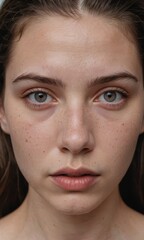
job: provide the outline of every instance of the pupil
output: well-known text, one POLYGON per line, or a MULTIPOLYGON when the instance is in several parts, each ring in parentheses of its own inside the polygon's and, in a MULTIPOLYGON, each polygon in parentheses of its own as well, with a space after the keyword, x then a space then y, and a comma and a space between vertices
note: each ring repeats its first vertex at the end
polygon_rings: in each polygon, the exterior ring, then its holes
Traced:
POLYGON ((114 92, 107 92, 106 94, 105 92, 104 99, 109 102, 113 102, 116 98, 116 93, 114 92))
POLYGON ((42 102, 46 101, 47 97, 47 95, 48 94, 39 92, 35 94, 35 97, 36 101, 41 102, 42 102))

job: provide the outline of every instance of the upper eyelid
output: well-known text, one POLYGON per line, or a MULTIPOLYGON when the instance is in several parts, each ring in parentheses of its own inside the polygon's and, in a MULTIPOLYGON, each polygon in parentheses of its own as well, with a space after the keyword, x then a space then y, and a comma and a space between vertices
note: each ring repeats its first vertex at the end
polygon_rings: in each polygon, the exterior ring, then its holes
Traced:
POLYGON ((108 88, 101 89, 98 93, 94 95, 93 100, 93 102, 98 103, 103 105, 107 105, 111 106, 110 105, 114 106, 118 105, 117 106, 125 99, 129 97, 129 93, 127 91, 120 87, 106 87, 108 88), (100 95, 102 95, 107 92, 110 91, 111 91, 120 93, 122 96, 122 98, 123 100, 121 100, 118 102, 114 104, 114 103, 107 102, 103 102, 98 99, 102 96, 100 95))
POLYGON ((51 99, 51 101, 48 103, 38 104, 40 103, 35 104, 37 103, 33 104, 35 103, 32 104, 32 102, 31 105, 35 105, 36 106, 41 105, 41 106, 45 104, 50 104, 50 102, 52 103, 53 102, 57 102, 58 99, 55 97, 55 95, 48 90, 46 90, 42 88, 33 88, 28 90, 27 90, 22 94, 22 98, 28 99, 27 100, 26 101, 30 103, 30 102, 32 101, 28 100, 29 96, 32 94, 34 94, 38 92, 42 92, 48 94, 51 99))
MULTIPOLYGON (((38 92, 42 92, 46 93, 52 97, 56 99, 57 99, 57 97, 54 92, 54 91, 48 88, 40 87, 32 87, 28 89, 24 91, 23 90, 22 96, 24 96, 24 97, 32 93, 38 92)), ((94 98, 98 97, 102 94, 103 94, 108 91, 116 91, 124 94, 129 95, 128 91, 125 88, 116 86, 109 86, 105 87, 101 89, 99 89, 97 93, 95 91, 93 97, 94 98)))
POLYGON ((25 94, 23 94, 22 98, 24 98, 26 103, 31 107, 37 109, 41 110, 46 109, 49 105, 50 107, 52 103, 57 102, 56 98, 51 95, 53 94, 49 94, 46 90, 38 89, 33 89, 35 90, 30 90, 25 92, 25 94), (38 92, 42 92, 48 95, 51 99, 51 100, 47 102, 48 101, 44 102, 46 101, 39 103, 41 102, 35 102, 29 99, 30 95, 33 94, 37 93, 38 92))
POLYGON ((99 91, 105 91, 103 92, 108 91, 120 91, 127 92, 127 91, 124 87, 114 86, 109 86, 105 87, 99 91))
POLYGON ((92 101, 105 109, 110 110, 118 110, 122 108, 123 105, 124 107, 124 103, 126 103, 129 97, 129 94, 125 91, 114 89, 116 90, 110 90, 113 91, 118 92, 122 95, 120 100, 115 102, 115 100, 112 102, 108 102, 106 101, 104 102, 98 99, 102 96, 100 95, 105 94, 103 93, 108 92, 108 89, 107 91, 103 91, 102 93, 97 96, 94 96, 96 97, 92 99, 95 101, 92 101))
POLYGON ((46 93, 52 97, 55 98, 55 95, 52 90, 43 88, 39 88, 35 87, 36 88, 31 88, 27 90, 26 89, 23 93, 23 96, 26 96, 32 93, 38 92, 42 92, 46 93))
POLYGON ((97 97, 98 97, 106 92, 111 91, 116 92, 120 92, 118 93, 124 94, 128 96, 129 94, 129 93, 126 89, 119 87, 106 87, 102 89, 101 89, 96 93, 94 94, 94 98, 97 97))

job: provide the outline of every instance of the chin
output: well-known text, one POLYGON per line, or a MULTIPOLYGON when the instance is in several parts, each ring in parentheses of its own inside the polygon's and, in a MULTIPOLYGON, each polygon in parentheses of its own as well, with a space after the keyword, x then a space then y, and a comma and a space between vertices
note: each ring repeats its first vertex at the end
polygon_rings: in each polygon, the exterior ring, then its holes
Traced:
POLYGON ((65 199, 59 199, 58 203, 57 200, 55 203, 53 200, 53 206, 55 209, 56 210, 66 215, 79 215, 86 214, 90 213, 95 210, 98 206, 99 205, 97 201, 93 199, 90 199, 90 198, 86 200, 83 196, 79 197, 75 196, 72 196, 71 194, 65 199))

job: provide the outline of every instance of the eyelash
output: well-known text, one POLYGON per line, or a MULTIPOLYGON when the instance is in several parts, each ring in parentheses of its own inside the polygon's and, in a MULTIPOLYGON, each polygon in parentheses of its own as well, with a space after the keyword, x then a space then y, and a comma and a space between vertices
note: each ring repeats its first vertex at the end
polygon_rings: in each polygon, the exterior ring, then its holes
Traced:
MULTIPOLYGON (((115 110, 119 109, 124 103, 128 97, 128 93, 124 90, 120 88, 116 88, 112 87, 110 88, 101 90, 98 94, 98 96, 94 98, 94 102, 100 104, 103 108, 115 110), (115 100, 111 102, 106 101, 103 96, 107 93, 115 93, 116 98, 119 93, 121 100, 115 102, 115 100), (104 101, 99 99, 103 97, 104 101)), ((36 109, 40 109, 41 110, 46 109, 49 105, 49 108, 52 104, 57 102, 56 98, 54 97, 52 93, 48 94, 50 93, 44 89, 39 88, 37 89, 28 90, 25 94, 24 92, 23 98, 27 99, 26 100, 26 103, 30 105, 32 107, 36 109), (47 94, 46 98, 50 98, 51 99, 46 102, 41 102, 34 103, 31 99, 30 101, 30 97, 35 95, 39 93, 40 94, 47 94)), ((35 98, 35 102, 37 101, 35 98)))
POLYGON ((98 97, 94 98, 94 102, 102 104, 100 105, 105 108, 114 110, 115 109, 117 110, 118 109, 124 104, 129 95, 128 92, 120 88, 116 88, 112 87, 105 90, 102 90, 98 95, 98 97), (113 102, 110 102, 106 101, 106 99, 102 102, 103 101, 99 101, 100 97, 105 96, 103 95, 107 93, 114 93, 117 98, 118 94, 120 95, 121 100, 120 100, 116 102, 115 103, 115 99, 113 102))
MULTIPOLYGON (((56 102, 56 98, 52 96, 54 95, 51 92, 49 95, 49 92, 43 89, 33 89, 31 90, 30 90, 25 93, 24 92, 23 98, 27 99, 26 100, 26 103, 33 107, 33 108, 44 109, 48 107, 48 105, 50 106, 52 104, 56 102), (48 102, 40 102, 42 103, 38 102, 36 103, 32 102, 33 101, 28 98, 31 98, 29 97, 33 95, 33 96, 37 94, 46 94, 48 99, 49 98, 51 99, 46 101, 48 102)), ((37 101, 35 98, 35 102, 37 101)))

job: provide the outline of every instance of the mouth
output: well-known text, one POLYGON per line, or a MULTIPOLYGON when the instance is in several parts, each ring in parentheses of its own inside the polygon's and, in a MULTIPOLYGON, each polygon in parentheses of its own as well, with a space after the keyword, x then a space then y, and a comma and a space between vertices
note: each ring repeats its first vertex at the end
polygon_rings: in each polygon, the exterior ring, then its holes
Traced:
POLYGON ((95 172, 85 168, 74 169, 70 168, 66 168, 62 169, 58 171, 51 175, 56 176, 61 175, 73 177, 78 177, 86 175, 90 175, 94 176, 99 175, 99 174, 95 172))
POLYGON ((66 169, 62 169, 56 172, 50 176, 52 180, 52 182, 58 186, 60 188, 67 191, 83 191, 90 187, 94 185, 94 184, 98 179, 100 175, 100 174, 94 172, 88 169, 82 168, 77 169, 65 168, 66 169))

